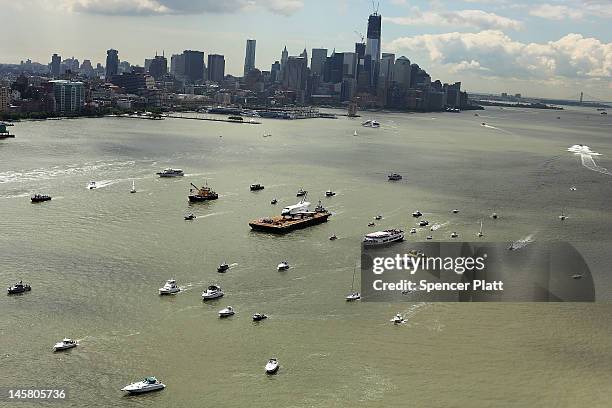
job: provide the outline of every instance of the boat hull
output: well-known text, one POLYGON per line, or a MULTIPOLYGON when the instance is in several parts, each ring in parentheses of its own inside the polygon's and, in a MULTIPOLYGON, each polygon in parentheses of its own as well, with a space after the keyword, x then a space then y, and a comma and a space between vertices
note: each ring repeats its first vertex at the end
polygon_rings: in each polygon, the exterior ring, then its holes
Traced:
POLYGON ((203 202, 207 201, 216 200, 218 199, 218 195, 204 196, 190 195, 189 198, 189 202, 195 203, 199 202, 203 202))
POLYGON ((267 221, 263 219, 251 221, 248 225, 255 231, 279 234, 284 234, 296 230, 305 228, 327 222, 329 217, 331 216, 331 213, 324 212, 326 213, 316 213, 309 216, 298 218, 276 217, 272 218, 267 221))

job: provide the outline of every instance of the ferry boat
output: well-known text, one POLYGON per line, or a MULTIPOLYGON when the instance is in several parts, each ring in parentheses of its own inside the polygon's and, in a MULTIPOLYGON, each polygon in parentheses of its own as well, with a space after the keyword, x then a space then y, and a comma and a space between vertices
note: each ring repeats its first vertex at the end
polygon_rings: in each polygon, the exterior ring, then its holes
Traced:
POLYGON ((49 201, 52 199, 51 196, 38 194, 36 194, 31 197, 31 202, 34 203, 38 203, 42 202, 49 201))
POLYGON ((181 169, 177 169, 167 168, 169 169, 164 169, 163 171, 156 173, 159 177, 163 178, 167 178, 180 177, 184 176, 184 171, 181 169))
POLYGON ((380 246, 389 244, 395 242, 399 242, 404 240, 404 231, 399 229, 392 229, 388 230, 380 231, 364 235, 363 242, 364 246, 380 246))
POLYGON ((194 188, 190 189, 190 194, 188 197, 190 202, 200 202, 204 201, 215 200, 219 198, 218 194, 206 185, 200 188, 199 188, 192 183, 189 184, 194 188))
POLYGON ((393 173, 388 175, 388 180, 391 181, 397 181, 402 180, 403 177, 399 174, 397 173, 393 173))
POLYGON ((14 135, 9 133, 9 132, 6 128, 7 124, 3 123, 0 123, 0 139, 10 138, 14 138, 16 136, 14 135))

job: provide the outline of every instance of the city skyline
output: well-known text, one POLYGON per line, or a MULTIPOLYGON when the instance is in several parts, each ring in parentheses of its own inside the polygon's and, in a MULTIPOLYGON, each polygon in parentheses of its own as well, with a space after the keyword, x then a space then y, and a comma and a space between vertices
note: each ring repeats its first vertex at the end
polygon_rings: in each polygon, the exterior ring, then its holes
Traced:
MULTIPOLYGON (((612 100, 612 56, 611 29, 605 24, 612 15, 612 6, 607 1, 577 0, 563 3, 488 1, 439 2, 431 8, 421 1, 394 0, 381 3, 382 26, 382 53, 395 53, 397 58, 404 55, 444 81, 462 81, 465 88, 472 91, 521 93, 534 96, 569 97, 581 91, 600 99, 612 100)), ((366 34, 366 16, 372 12, 372 4, 366 0, 350 8, 344 1, 321 2, 317 1, 227 2, 215 8, 207 1, 193 2, 191 11, 180 9, 185 3, 167 0, 146 2, 116 0, 114 9, 108 9, 104 1, 63 1, 65 18, 75 21, 74 31, 86 24, 105 24, 101 33, 89 33, 76 38, 66 35, 47 48, 46 42, 54 38, 52 15, 59 11, 45 10, 49 15, 37 27, 9 44, 1 63, 17 63, 28 58, 44 64, 49 63, 51 54, 56 52, 64 59, 72 57, 104 63, 108 48, 119 49, 119 59, 142 66, 145 58, 152 58, 156 51, 170 55, 191 49, 225 56, 226 72, 240 77, 244 68, 244 44, 249 37, 258 41, 256 67, 268 71, 273 62, 280 59, 282 49, 286 44, 290 55, 299 55, 303 49, 324 48, 350 53, 360 38, 356 32, 366 34), (149 33, 146 42, 136 31, 149 33), (148 9, 146 4, 158 4, 162 8, 148 9), (327 13, 318 13, 325 3, 327 13), (221 8, 233 2, 235 7, 221 8), (258 24, 259 19, 270 24, 258 24)), ((20 6, 5 4, 15 16, 2 30, 7 30, 32 10, 20 6)), ((26 5, 40 4, 44 11, 48 1, 29 0, 26 5)))

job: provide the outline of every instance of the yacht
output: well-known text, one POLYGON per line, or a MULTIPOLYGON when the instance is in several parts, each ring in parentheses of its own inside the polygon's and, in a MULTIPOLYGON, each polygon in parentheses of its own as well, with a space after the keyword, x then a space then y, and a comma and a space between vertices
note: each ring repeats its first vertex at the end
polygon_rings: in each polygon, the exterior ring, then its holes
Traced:
POLYGON ((42 202, 49 201, 52 199, 51 196, 47 195, 36 194, 31 197, 31 202, 34 203, 38 203, 42 202))
POLYGON ((73 340, 68 338, 64 338, 61 342, 56 343, 54 346, 54 351, 61 351, 70 349, 76 347, 79 343, 75 340, 73 340))
POLYGON ((235 314, 234 310, 232 306, 227 306, 227 307, 223 309, 218 312, 220 318, 223 318, 232 316, 235 314))
POLYGON ((165 285, 161 288, 159 290, 159 294, 162 295, 166 295, 175 294, 179 292, 180 292, 180 288, 177 285, 175 280, 171 279, 166 281, 165 285))
POLYGON ((404 319, 400 313, 397 313, 390 321, 397 325, 398 324, 404 323, 405 320, 404 319))
POLYGON ((193 220, 197 218, 193 213, 191 213, 184 216, 185 221, 186 220, 189 221, 193 220))
POLYGON ((326 197, 332 197, 336 195, 335 191, 334 193, 331 189, 327 191, 326 190, 326 194, 325 192, 326 197))
POLYGON ((276 205, 278 202, 279 201, 275 198, 271 200, 271 205, 276 205))
POLYGON ((148 392, 161 390, 165 388, 165 385, 159 381, 153 376, 144 378, 142 381, 130 384, 122 388, 121 391, 125 391, 131 394, 139 394, 148 392))
POLYGON ((403 177, 400 174, 396 173, 392 173, 388 175, 388 180, 391 181, 397 181, 402 180, 403 177))
POLYGON ((222 290, 220 286, 214 285, 210 285, 207 289, 207 290, 202 293, 202 296, 203 300, 210 300, 220 298, 224 296, 224 292, 222 290))
POLYGON ((411 228, 410 232, 411 234, 415 234, 417 233, 417 229, 415 228, 411 228))
POLYGON ((288 270, 290 267, 289 263, 286 261, 282 261, 284 262, 279 263, 277 267, 278 270, 281 271, 288 270))
POLYGON ((426 220, 422 220, 419 222, 419 226, 424 227, 429 225, 429 222, 426 220))
POLYGON ((404 231, 399 229, 391 229, 389 230, 380 231, 368 234, 363 238, 363 242, 364 246, 379 246, 401 241, 404 239, 404 231))
POLYGON ((8 288, 7 289, 8 294, 20 294, 22 293, 31 291, 31 289, 30 285, 26 284, 25 284, 21 281, 19 281, 19 282, 13 285, 8 288))
POLYGON ((268 318, 268 316, 262 313, 255 313, 252 317, 253 321, 260 321, 268 318))
POLYGON ((345 300, 348 302, 359 300, 361 297, 359 292, 354 289, 355 278, 356 272, 356 268, 354 268, 353 276, 352 281, 351 290, 349 294, 345 296, 345 300))
POLYGON ((227 263, 224 262, 220 264, 217 269, 217 272, 222 273, 226 272, 230 267, 229 266, 227 263))
POLYGON ((169 169, 164 169, 163 171, 156 173, 159 177, 163 178, 167 178, 180 177, 184 176, 184 171, 181 169, 177 169, 167 168, 169 169))
POLYGON ((378 121, 374 120, 368 120, 364 122, 363 121, 362 126, 365 127, 378 128, 380 127, 380 123, 378 121))
POLYGON ((90 181, 87 187, 88 189, 93 190, 91 189, 96 189, 97 187, 97 185, 95 181, 90 181))
POLYGON ((133 181, 131 191, 130 189, 130 193, 132 193, 132 194, 137 192, 135 186, 135 181, 133 181))
POLYGON ((250 187, 250 191, 256 191, 263 190, 265 188, 262 184, 258 183, 254 184, 251 184, 250 187))
POLYGON ((265 367, 265 370, 267 374, 274 374, 278 371, 280 366, 278 360, 275 358, 270 358, 265 367))
POLYGON ((412 215, 414 218, 418 218, 422 216, 423 214, 418 210, 414 212, 413 211, 412 215))
POLYGON ((306 196, 308 192, 304 190, 301 188, 297 191, 296 196, 297 197, 301 197, 306 196))

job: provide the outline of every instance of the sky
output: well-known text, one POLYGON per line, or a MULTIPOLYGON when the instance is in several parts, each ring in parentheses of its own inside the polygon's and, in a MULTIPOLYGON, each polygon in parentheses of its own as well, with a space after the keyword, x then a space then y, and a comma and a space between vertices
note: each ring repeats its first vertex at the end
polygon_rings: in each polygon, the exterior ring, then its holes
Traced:
MULTIPOLYGON (((367 28, 367 19, 374 6, 369 0, 7 0, 0 0, 3 22, 0 26, 0 63, 16 63, 29 58, 40 63, 48 63, 52 54, 104 63, 107 48, 117 48, 121 60, 140 65, 157 53, 168 56, 190 49, 226 55, 226 73, 242 75, 246 38, 257 39, 256 67, 267 71, 286 45, 291 55, 298 55, 306 47, 310 55, 311 49, 320 47, 350 52, 367 28)), ((464 89, 473 92, 507 93, 556 98, 576 98, 582 90, 590 99, 612 101, 612 0, 431 0, 382 0, 378 9, 383 18, 381 50, 405 56, 427 70, 433 78, 446 82, 462 81, 464 89)))

